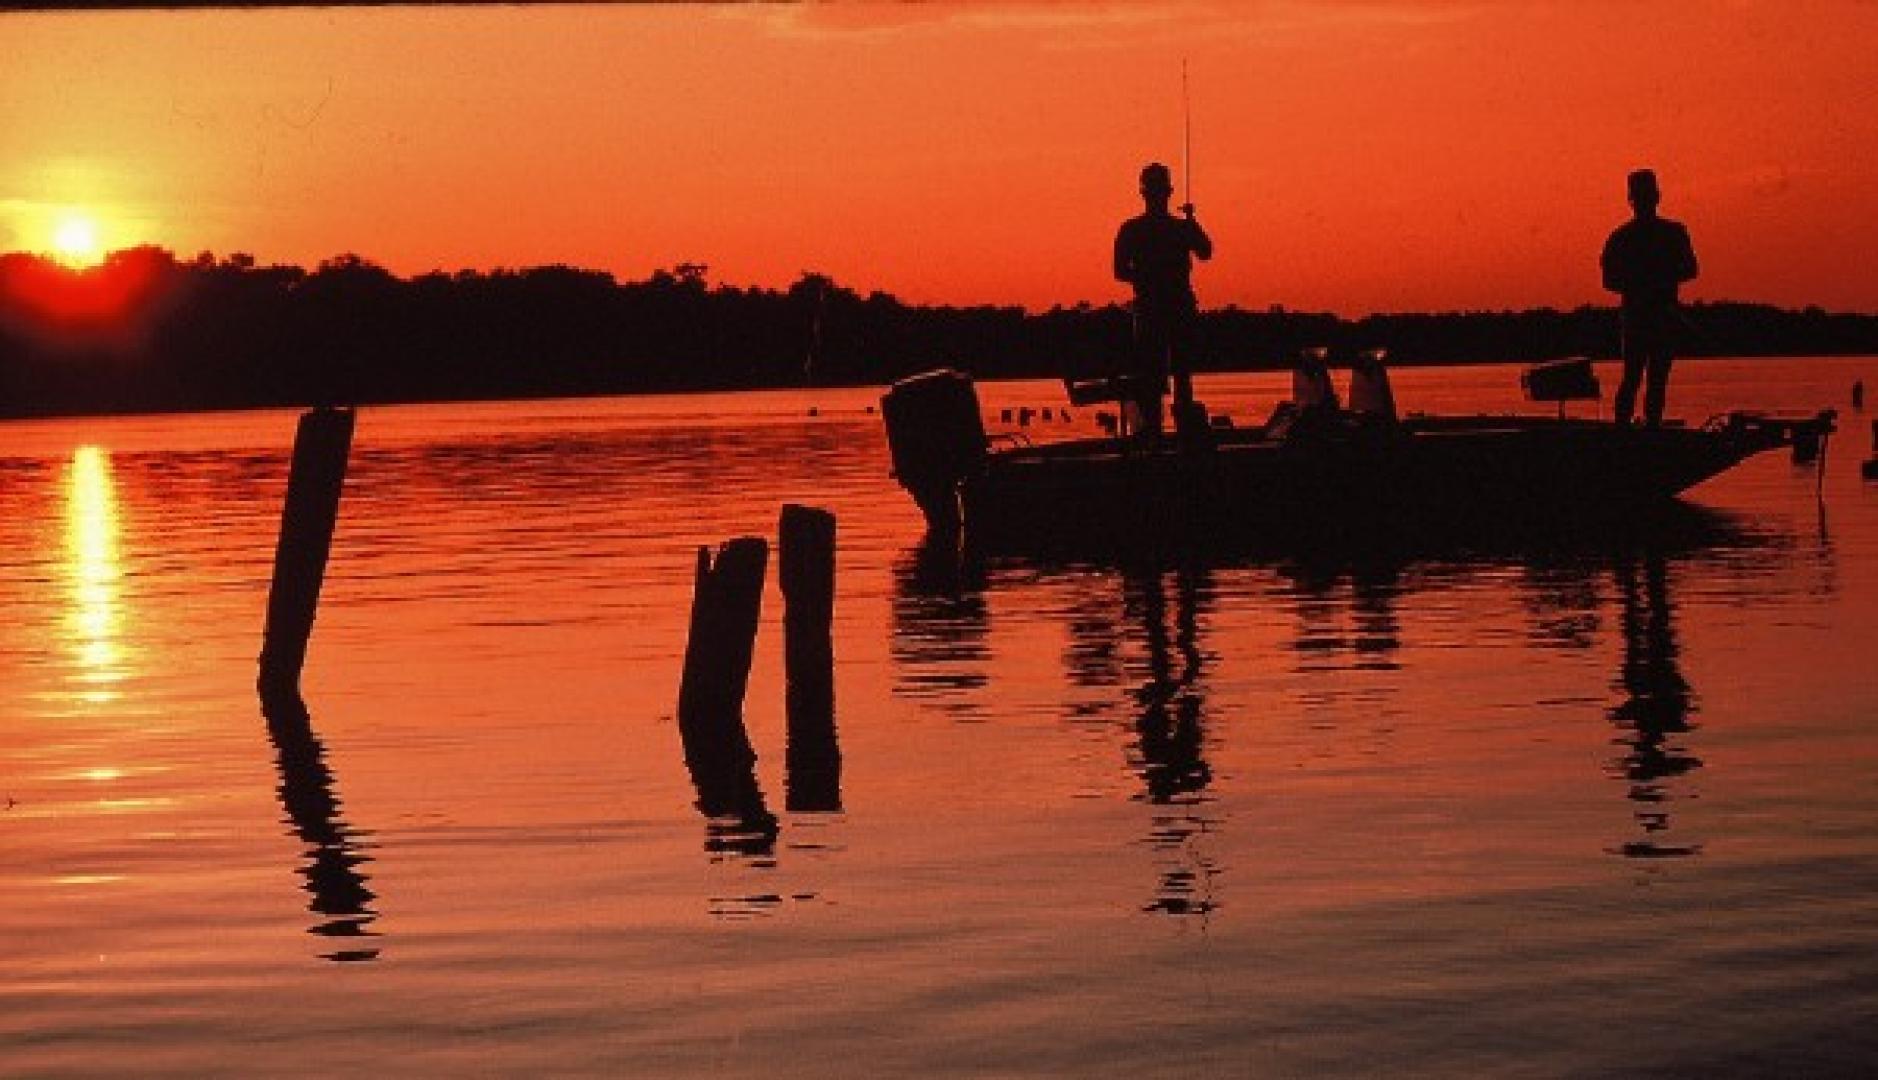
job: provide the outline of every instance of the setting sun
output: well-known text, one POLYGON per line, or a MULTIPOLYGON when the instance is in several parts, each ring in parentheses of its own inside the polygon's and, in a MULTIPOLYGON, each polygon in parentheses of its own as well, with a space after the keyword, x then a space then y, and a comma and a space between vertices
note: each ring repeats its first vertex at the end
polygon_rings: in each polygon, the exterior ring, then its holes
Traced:
POLYGON ((78 214, 70 214, 60 218, 55 227, 52 240, 53 253, 62 261, 74 266, 90 266, 101 261, 103 253, 96 221, 89 217, 78 214))

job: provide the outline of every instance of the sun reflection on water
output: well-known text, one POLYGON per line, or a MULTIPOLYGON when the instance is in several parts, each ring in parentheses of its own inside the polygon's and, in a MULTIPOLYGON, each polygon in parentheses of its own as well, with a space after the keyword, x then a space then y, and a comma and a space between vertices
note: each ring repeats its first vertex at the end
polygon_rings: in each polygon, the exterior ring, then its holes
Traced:
POLYGON ((66 547, 65 575, 68 581, 70 602, 66 618, 67 638, 75 670, 73 678, 83 688, 76 696, 86 703, 107 704, 122 696, 113 687, 126 677, 123 637, 124 619, 121 596, 122 562, 119 540, 121 529, 119 506, 108 452, 94 445, 75 449, 66 479, 65 541, 66 547))

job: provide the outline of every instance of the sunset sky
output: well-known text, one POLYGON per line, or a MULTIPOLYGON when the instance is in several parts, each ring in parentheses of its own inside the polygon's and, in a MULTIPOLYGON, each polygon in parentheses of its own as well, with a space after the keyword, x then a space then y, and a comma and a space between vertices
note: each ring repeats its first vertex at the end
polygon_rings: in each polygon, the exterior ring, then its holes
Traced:
POLYGON ((1048 304, 1120 299, 1107 265, 1115 224, 1138 209, 1135 172, 1152 157, 1182 169, 1181 60, 1191 68, 1195 200, 1219 250, 1196 278, 1204 304, 1370 311, 1573 305, 1599 299, 1595 262, 1604 234, 1624 217, 1623 174, 1648 164, 1664 179, 1664 212, 1690 225, 1704 271, 1691 296, 1878 311, 1878 3, 1361 0, 1245 0, 1213 3, 481 8, 18 14, 0 20, 0 249, 48 251, 91 226, 105 248, 147 243, 306 264, 350 250, 401 272, 566 262, 637 277, 684 260, 709 263, 712 281, 783 286, 807 269, 916 301, 1048 304))

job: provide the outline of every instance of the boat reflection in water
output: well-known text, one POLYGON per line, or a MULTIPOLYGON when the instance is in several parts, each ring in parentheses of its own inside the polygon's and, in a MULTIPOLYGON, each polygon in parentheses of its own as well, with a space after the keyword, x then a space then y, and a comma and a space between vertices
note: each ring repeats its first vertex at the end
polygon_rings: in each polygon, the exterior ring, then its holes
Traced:
POLYGON ((927 702, 945 711, 969 716, 979 711, 975 695, 989 683, 989 615, 983 559, 967 555, 946 538, 934 536, 914 547, 898 562, 892 606, 893 632, 889 646, 900 675, 894 685, 895 694, 927 702))
MULTIPOLYGON (((306 846, 305 861, 300 870, 309 899, 308 909, 320 917, 308 932, 334 939, 369 938, 375 936, 369 927, 378 916, 371 905, 375 898, 361 867, 370 861, 368 837, 347 824, 322 743, 313 729, 308 710, 296 692, 264 694, 262 703, 279 775, 278 793, 288 826, 306 846)), ((322 954, 325 959, 342 962, 370 961, 380 956, 377 947, 353 947, 322 954)))
MULTIPOLYGON (((1206 757, 1207 698, 1205 676, 1211 655, 1203 645, 1203 624, 1218 595, 1206 560, 1185 560, 1146 552, 1109 567, 1049 559, 998 564, 1037 581, 1076 581, 1076 591, 1066 598, 1069 637, 1063 660, 1071 686, 1108 695, 1107 702, 1077 701, 1068 710, 1074 723, 1104 722, 1119 712, 1127 716, 1126 764, 1136 781, 1137 797, 1152 808, 1145 844, 1161 858, 1160 881, 1144 912, 1203 916, 1214 910, 1213 883, 1220 870, 1202 846, 1221 822, 1210 808, 1213 773, 1206 757)), ((981 710, 975 696, 990 685, 991 654, 988 562, 980 552, 962 550, 943 538, 929 537, 898 562, 893 603, 892 655, 898 667, 895 691, 961 719, 976 719, 981 710)))
POLYGON ((1611 667, 1591 656, 1579 666, 1597 675, 1565 705, 1620 727, 1622 753, 1614 767, 1645 836, 1609 850, 1632 859, 1696 854, 1701 845, 1669 841, 1672 782, 1702 765, 1688 744, 1696 697, 1683 673, 1671 591, 1677 567, 1696 566, 1746 590, 1777 572, 1777 549, 1791 540, 1688 504, 1675 504, 1614 529, 1466 537, 1435 545, 1397 546, 1372 537, 1300 551, 1209 547, 1138 551, 1088 544, 1037 551, 979 551, 930 537, 900 560, 896 571, 892 649, 896 692, 949 714, 976 719, 998 664, 991 644, 994 600, 1010 592, 1012 621, 1064 620, 1069 723, 1087 726, 1127 713, 1126 756, 1137 798, 1154 809, 1147 844, 1173 856, 1144 912, 1202 916, 1216 909, 1222 870, 1199 847, 1229 820, 1212 764, 1231 728, 1213 715, 1208 675, 1219 654, 1208 643, 1209 624, 1231 604, 1277 604, 1295 613, 1288 675, 1247 654, 1262 680, 1280 679, 1316 729, 1336 730, 1342 713, 1395 708, 1389 701, 1466 693, 1465 688, 1415 685, 1424 675, 1403 672, 1405 649, 1467 647, 1478 622, 1525 610, 1534 624, 1520 647, 1590 653, 1600 647, 1600 626, 1617 625, 1621 632, 1612 660, 1623 702, 1605 710, 1611 667), (1432 601, 1447 621, 1405 623, 1399 610, 1406 600, 1432 601))

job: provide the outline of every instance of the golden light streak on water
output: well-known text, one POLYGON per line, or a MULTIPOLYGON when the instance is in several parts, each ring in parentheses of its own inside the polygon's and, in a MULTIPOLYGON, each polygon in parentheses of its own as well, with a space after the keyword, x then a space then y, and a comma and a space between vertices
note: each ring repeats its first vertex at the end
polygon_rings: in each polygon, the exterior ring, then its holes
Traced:
POLYGON ((108 450, 94 446, 81 446, 74 451, 65 482, 65 574, 69 591, 69 607, 65 619, 67 640, 75 669, 74 680, 83 687, 76 696, 80 702, 106 705, 122 696, 114 687, 126 677, 122 594, 121 518, 108 450))

